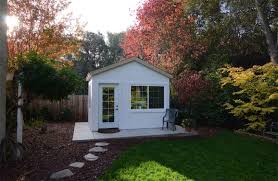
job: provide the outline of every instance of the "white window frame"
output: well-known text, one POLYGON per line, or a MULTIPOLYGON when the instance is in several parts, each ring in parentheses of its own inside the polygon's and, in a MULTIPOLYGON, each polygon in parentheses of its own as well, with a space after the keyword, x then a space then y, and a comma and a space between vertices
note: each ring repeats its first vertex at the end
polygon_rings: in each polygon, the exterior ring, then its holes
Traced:
POLYGON ((165 85, 163 84, 131 84, 129 88, 130 92, 129 90, 130 93, 129 108, 131 112, 164 112, 165 110, 165 85), (131 108, 132 104, 131 101, 132 97, 131 88, 133 86, 146 86, 147 88, 147 108, 145 109, 133 109, 131 108), (149 88, 150 86, 163 87, 163 108, 149 108, 149 88))

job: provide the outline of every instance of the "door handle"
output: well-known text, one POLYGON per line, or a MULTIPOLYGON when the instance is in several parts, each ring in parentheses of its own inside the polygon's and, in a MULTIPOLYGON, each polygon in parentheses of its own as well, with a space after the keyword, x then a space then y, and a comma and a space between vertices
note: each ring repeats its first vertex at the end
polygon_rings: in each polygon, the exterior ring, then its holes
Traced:
POLYGON ((117 104, 115 110, 118 111, 118 106, 117 104))

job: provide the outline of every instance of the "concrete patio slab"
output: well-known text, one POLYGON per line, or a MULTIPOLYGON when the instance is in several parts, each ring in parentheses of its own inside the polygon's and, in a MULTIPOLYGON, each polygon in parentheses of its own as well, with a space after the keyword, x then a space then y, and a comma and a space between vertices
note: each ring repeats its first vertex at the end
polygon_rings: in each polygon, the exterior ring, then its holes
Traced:
POLYGON ((179 126, 175 126, 178 128, 175 131, 158 128, 137 129, 120 130, 120 132, 114 133, 106 133, 92 132, 89 127, 88 122, 76 122, 75 124, 73 136, 73 141, 80 141, 78 142, 93 140, 98 140, 117 139, 121 138, 140 137, 149 137, 174 136, 195 136, 199 134, 195 132, 189 132, 185 131, 185 129, 179 126))

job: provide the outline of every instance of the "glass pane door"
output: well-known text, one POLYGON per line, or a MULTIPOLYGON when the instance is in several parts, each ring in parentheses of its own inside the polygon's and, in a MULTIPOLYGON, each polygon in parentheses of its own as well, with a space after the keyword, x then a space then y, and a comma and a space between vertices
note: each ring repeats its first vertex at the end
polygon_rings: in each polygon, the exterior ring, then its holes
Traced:
POLYGON ((114 116, 115 94, 115 88, 113 87, 103 87, 102 90, 102 122, 106 123, 110 122, 114 122, 115 114, 114 116))

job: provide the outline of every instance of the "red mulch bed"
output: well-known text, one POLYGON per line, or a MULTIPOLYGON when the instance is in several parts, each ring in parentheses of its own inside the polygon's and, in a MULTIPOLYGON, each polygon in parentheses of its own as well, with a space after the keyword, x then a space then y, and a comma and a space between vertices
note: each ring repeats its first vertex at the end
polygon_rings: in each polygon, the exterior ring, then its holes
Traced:
POLYGON ((98 160, 94 162, 87 161, 82 157, 87 154, 89 149, 93 147, 95 143, 94 141, 79 143, 73 142, 71 141, 73 132, 74 124, 72 123, 51 123, 47 125, 47 131, 45 134, 41 134, 39 129, 31 128, 24 130, 24 144, 26 148, 24 160, 16 163, 14 162, 10 162, 0 167, 0 181, 28 180, 33 181, 48 180, 51 173, 67 168, 70 163, 77 161, 85 162, 84 167, 80 169, 74 168, 69 169, 75 174, 71 177, 64 180, 75 180, 73 181, 82 180, 88 180, 92 181, 97 179, 111 164, 119 155, 122 152, 133 145, 138 144, 151 139, 186 139, 183 137, 155 138, 137 138, 114 140, 109 140, 110 145, 108 147, 108 152, 96 154, 100 156, 98 160))

